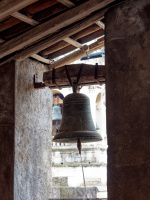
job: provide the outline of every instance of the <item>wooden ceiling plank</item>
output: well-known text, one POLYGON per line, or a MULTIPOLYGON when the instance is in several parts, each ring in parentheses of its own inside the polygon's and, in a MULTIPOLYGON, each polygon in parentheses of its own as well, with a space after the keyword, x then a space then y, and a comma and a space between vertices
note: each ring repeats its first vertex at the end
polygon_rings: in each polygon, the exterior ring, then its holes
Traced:
MULTIPOLYGON (((40 18, 41 15, 44 16, 44 19, 50 16, 47 15, 47 8, 49 8, 50 9, 49 11, 50 15, 57 13, 55 12, 56 13, 52 13, 53 10, 54 12, 54 7, 52 6, 57 5, 57 7, 62 6, 62 4, 58 5, 60 4, 55 0, 41 0, 39 1, 38 1, 28 6, 24 9, 23 8, 23 13, 27 16, 31 18, 34 15, 36 15, 35 20, 37 17, 37 21, 39 21, 43 20, 43 17, 40 18), (50 7, 51 9, 52 7, 52 11, 51 11, 50 7)), ((9 16, 11 17, 9 17, 1 22, 0 27, 0 32, 5 30, 15 25, 21 23, 19 22, 23 22, 22 21, 16 18, 9 16)), ((58 8, 57 11, 58 13, 59 11, 59 9, 58 8)), ((60 10, 61 12, 62 10, 62 9, 60 10)))
MULTIPOLYGON (((72 35, 71 38, 75 40, 79 40, 78 39, 83 37, 96 31, 100 29, 99 28, 96 24, 92 24, 92 25, 82 30, 77 33, 72 35)), ((65 47, 69 46, 69 43, 63 42, 65 41, 61 41, 45 49, 41 52, 40 53, 44 56, 50 54, 59 50, 65 47)))
POLYGON ((74 5, 75 7, 75 4, 69 0, 56 0, 63 4, 69 8, 73 7, 74 5))
POLYGON ((60 29, 65 27, 87 16, 93 12, 97 10, 101 9, 107 5, 114 1, 115 0, 90 0, 80 5, 76 6, 71 9, 44 23, 39 25, 28 31, 5 43, 4 45, 1 45, 0 54, 0 58, 10 54, 11 53, 21 49, 28 45, 29 45, 38 40, 46 36, 59 30, 60 29))
MULTIPOLYGON (((55 0, 41 0, 39 1, 38 1, 28 6, 24 9, 23 10, 24 14, 29 17, 31 18, 34 14, 38 12, 38 15, 41 15, 41 13, 43 14, 46 8, 53 7, 53 5, 60 4, 55 0), (40 14, 39 12, 40 10, 40 14)), ((16 18, 9 16, 11 17, 9 17, 1 22, 0 28, 0 32, 5 30, 15 25, 21 23, 19 22, 23 21, 16 18)), ((40 17, 36 20, 39 21, 40 17)), ((52 13, 51 10, 50 13, 52 13)), ((58 10, 57 12, 59 12, 58 10)))
POLYGON ((68 8, 62 4, 60 3, 58 3, 50 7, 46 8, 46 9, 34 14, 34 19, 36 19, 38 21, 42 21, 47 19, 48 18, 52 18, 52 16, 57 15, 60 13, 61 13, 67 10, 68 8))
POLYGON ((51 46, 50 46, 39 53, 43 56, 45 56, 57 51, 70 45, 70 44, 66 42, 63 40, 61 41, 60 41, 55 44, 51 46))
POLYGON ((29 24, 33 26, 35 26, 39 24, 39 22, 22 14, 18 12, 15 12, 11 14, 12 17, 13 15, 13 17, 18 19, 29 24))
POLYGON ((2 32, 1 31, 1 35, 0 33, 1 37, 7 41, 9 40, 9 41, 14 38, 14 35, 18 34, 16 35, 22 34, 26 31, 30 30, 33 26, 29 24, 25 23, 21 21, 20 23, 12 27, 11 27, 8 29, 2 32))
MULTIPOLYGON (((12 39, 12 37, 14 38, 15 36, 20 34, 28 30, 29 27, 30 29, 32 25, 25 23, 13 17, 9 17, 12 18, 14 22, 14 20, 18 20, 19 21, 13 28, 13 22, 12 24, 10 28, 8 27, 9 29, 10 30, 6 30, 5 29, 7 29, 7 26, 10 26, 10 25, 12 21, 11 19, 11 22, 7 24, 7 22, 6 24, 4 19, 4 25, 2 21, 2 26, 0 26, 0 30, 4 28, 4 31, 5 30, 5 31, 1 33, 1 36, 5 38, 6 39, 12 39)), ((41 22, 43 20, 44 20, 49 17, 53 17, 51 16, 54 15, 56 16, 56 13, 63 12, 61 11, 66 9, 66 8, 63 4, 57 3, 57 4, 53 6, 39 12, 34 15, 34 19, 36 19, 36 21, 41 22)), ((30 18, 32 18, 29 14, 25 12, 27 14, 24 14, 30 18)))
POLYGON ((101 21, 97 21, 96 23, 100 28, 105 29, 105 24, 101 21))
POLYGON ((72 39, 73 38, 68 37, 64 39, 64 41, 78 48, 82 48, 82 44, 78 43, 77 41, 72 39))
POLYGON ((63 31, 59 32, 58 33, 43 40, 39 42, 33 46, 27 48, 17 55, 16 55, 15 59, 21 61, 25 59, 31 55, 35 53, 37 53, 48 47, 53 45, 62 40, 65 39, 65 38, 77 33, 85 28, 89 27, 91 25, 97 21, 103 18, 104 15, 107 10, 108 9, 104 9, 101 11, 97 12, 97 13, 82 20, 71 27, 67 28, 63 31))
POLYGON ((34 55, 31 55, 31 57, 37 60, 46 64, 51 64, 51 61, 48 59, 46 59, 36 54, 32 54, 34 55))
POLYGON ((20 0, 22 1, 18 0, 2 0, 0 3, 0 20, 1 20, 15 12, 22 9, 23 8, 37 1, 38 0, 20 0))
POLYGON ((82 49, 79 49, 79 50, 72 53, 67 56, 66 56, 50 65, 50 69, 56 68, 54 69, 56 69, 61 67, 65 65, 67 65, 83 57, 84 56, 93 52, 104 46, 104 37, 97 40, 97 41, 88 46, 88 47, 87 49, 87 45, 84 45, 82 49))
POLYGON ((53 6, 54 5, 58 4, 59 3, 55 0, 40 0, 36 2, 35 3, 30 5, 25 8, 25 12, 26 10, 30 16, 31 14, 31 16, 36 13, 40 11, 42 11, 49 7, 53 6))
POLYGON ((17 24, 21 22, 21 20, 19 20, 10 16, 10 17, 5 20, 1 22, 0 23, 1 24, 0 27, 0 32, 1 32, 17 24))

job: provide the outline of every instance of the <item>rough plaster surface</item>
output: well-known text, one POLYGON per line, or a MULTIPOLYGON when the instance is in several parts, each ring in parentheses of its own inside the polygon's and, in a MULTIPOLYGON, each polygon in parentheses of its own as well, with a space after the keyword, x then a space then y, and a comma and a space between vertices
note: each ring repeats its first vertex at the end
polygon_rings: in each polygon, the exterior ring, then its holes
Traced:
POLYGON ((41 64, 37 62, 28 59, 22 62, 16 62, 15 87, 15 167, 14 200, 47 200, 51 198, 51 185, 52 181, 51 170, 51 126, 52 96, 51 91, 49 88, 37 90, 33 89, 33 75, 37 72, 40 76, 39 81, 42 81, 43 72, 46 68, 41 64))
POLYGON ((108 12, 105 17, 106 27, 106 103, 107 125, 108 147, 108 200, 146 200, 150 199, 150 120, 150 53, 149 49, 150 45, 150 0, 129 0, 108 12))
POLYGON ((14 84, 15 68, 14 61, 10 63, 5 65, 0 68, 0 199, 3 200, 13 200, 13 192, 14 162, 14 84))
MULTIPOLYGON (((53 200, 55 200, 56 198, 56 200, 60 199, 64 200, 67 199, 65 200, 77 199, 84 200, 85 198, 85 188, 83 187, 60 187, 62 188, 58 187, 53 187, 52 191, 53 195, 53 200)), ((98 190, 96 187, 87 187, 87 197, 93 200, 96 200, 96 198, 98 190)))

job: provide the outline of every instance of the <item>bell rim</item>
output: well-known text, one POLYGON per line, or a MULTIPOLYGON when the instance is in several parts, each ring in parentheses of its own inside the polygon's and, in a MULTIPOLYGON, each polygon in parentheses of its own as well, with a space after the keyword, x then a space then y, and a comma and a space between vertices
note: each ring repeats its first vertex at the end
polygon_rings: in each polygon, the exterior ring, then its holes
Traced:
POLYGON ((67 143, 76 143, 78 138, 80 138, 82 143, 93 142, 97 142, 102 140, 102 138, 100 134, 96 131, 67 131, 63 132, 60 132, 54 136, 53 140, 54 142, 67 143), (86 132, 86 137, 85 135, 86 132))

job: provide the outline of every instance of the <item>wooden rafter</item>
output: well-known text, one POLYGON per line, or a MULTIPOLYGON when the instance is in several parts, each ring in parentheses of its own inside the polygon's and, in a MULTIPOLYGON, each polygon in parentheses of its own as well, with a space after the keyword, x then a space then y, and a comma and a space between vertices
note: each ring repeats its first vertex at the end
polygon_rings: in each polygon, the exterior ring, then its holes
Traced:
POLYGON ((83 45, 77 42, 78 41, 71 39, 73 38, 68 37, 62 40, 64 40, 64 41, 78 48, 81 48, 82 46, 83 45))
POLYGON ((25 22, 33 26, 35 26, 39 24, 39 22, 22 14, 18 12, 15 12, 11 14, 12 17, 13 15, 13 17, 25 22))
POLYGON ((51 61, 48 59, 46 59, 36 54, 32 54, 34 55, 31 55, 31 57, 37 60, 46 64, 51 64, 51 61))
MULTIPOLYGON (((104 31, 105 30, 101 29, 88 35, 84 37, 83 37, 80 39, 79 40, 82 45, 92 40, 93 38, 93 40, 98 38, 104 36, 104 31)), ((71 45, 68 46, 66 46, 66 47, 59 50, 50 54, 48 54, 47 54, 50 59, 54 59, 60 56, 61 55, 63 55, 69 53, 69 52, 74 50, 77 48, 71 45)), ((48 51, 46 52, 48 53, 48 51)))
MULTIPOLYGON (((28 28, 31 28, 31 25, 23 22, 22 21, 17 19, 13 17, 9 17, 9 18, 1 22, 0 29, 1 30, 5 30, 1 35, 3 38, 7 39, 14 38, 15 36, 20 34, 30 29, 28 28), (7 30, 5 29, 9 28, 11 29, 7 30), (16 25, 14 28, 13 25, 16 25)), ((58 3, 57 4, 49 7, 48 8, 37 13, 35 13, 34 18, 36 21, 40 22, 54 15, 56 16, 57 14, 58 13, 68 9, 62 4, 58 3)), ((31 17, 34 16, 26 11, 26 7, 24 12, 27 14, 24 14, 30 18, 33 18, 31 17)), ((43 1, 45 0, 41 0, 39 1, 43 1)), ((36 3, 33 3, 36 5, 37 1, 36 3)), ((38 10, 37 8, 35 11, 38 10)))
MULTIPOLYGON (((68 37, 64 39, 63 40, 69 44, 70 44, 78 48, 81 48, 82 46, 82 45, 78 43, 78 42, 74 40, 69 37, 68 37)), ((75 4, 69 0, 58 0, 59 2, 63 4, 69 8, 73 7, 74 5, 75 7, 75 4)))
MULTIPOLYGON (((74 40, 78 40, 78 39, 90 34, 98 30, 99 30, 99 28, 96 24, 92 24, 92 25, 82 30, 77 33, 72 35, 71 38, 76 39, 74 40)), ((44 56, 50 54, 63 48, 69 46, 69 43, 63 42, 65 41, 61 41, 45 49, 41 52, 40 53, 44 56)))
POLYGON ((63 4, 69 8, 73 7, 74 5, 75 7, 75 4, 69 0, 56 0, 63 4))
MULTIPOLYGON (((65 5, 70 8, 74 6, 75 6, 75 4, 69 0, 58 0, 59 2, 65 5)), ((74 41, 70 40, 70 38, 66 38, 63 40, 67 42, 67 43, 71 44, 76 47, 79 48, 83 47, 82 46, 80 43, 78 46, 78 42, 76 45, 76 41, 74 44, 74 41)), ((104 23, 100 22, 102 21, 97 21, 96 23, 99 27, 104 29, 104 23)), ((62 43, 63 45, 64 46, 68 46, 64 43, 63 42, 62 40, 60 43, 62 49, 62 43)), ((44 52, 49 51, 50 50, 46 50, 43 52, 42 51, 43 55, 45 55, 44 52)), ((53 51, 54 53, 54 50, 53 51)))
POLYGON ((0 38, 0 44, 4 42, 6 41, 0 38))
POLYGON ((78 59, 79 59, 84 56, 86 56, 86 54, 89 54, 99 49, 100 47, 101 49, 104 45, 104 37, 97 40, 97 41, 88 46, 86 45, 83 46, 83 48, 77 51, 76 51, 69 55, 65 57, 64 57, 61 59, 50 65, 50 69, 62 67, 63 66, 71 63, 78 59))
MULTIPOLYGON (((35 13, 39 12, 38 15, 40 16, 36 16, 37 20, 37 21, 41 21, 40 15, 41 17, 41 15, 45 17, 44 19, 47 18, 47 10, 45 13, 44 9, 48 8, 57 4, 58 6, 59 4, 56 0, 40 0, 30 5, 25 8, 26 14, 28 17, 32 17, 35 13), (43 14, 44 12, 45 14, 45 15, 43 14), (42 1, 42 3, 40 2, 42 1)), ((0 27, 0 31, 6 30, 7 29, 11 27, 20 23, 22 21, 18 19, 10 16, 11 17, 9 17, 1 22, 0 27)), ((51 13, 52 15, 52 12, 48 12, 51 13)), ((43 20, 43 17, 42 18, 43 20)))
POLYGON ((29 45, 42 38, 49 34, 53 33, 60 29, 77 21, 87 16, 91 13, 104 7, 114 1, 114 0, 90 0, 86 2, 69 10, 54 18, 44 23, 39 25, 39 26, 34 28, 11 40, 1 45, 0 54, 0 58, 1 58, 13 52, 21 49, 28 45, 29 45))
POLYGON ((108 9, 104 9, 104 10, 97 12, 97 13, 82 20, 71 27, 67 28, 64 30, 39 42, 33 46, 30 47, 22 51, 22 52, 15 56, 15 59, 22 61, 23 60, 31 55, 35 53, 37 53, 46 48, 74 34, 88 27, 97 21, 103 18, 104 14, 107 10, 108 9))
POLYGON ((14 1, 10 0, 2 0, 0 3, 0 20, 1 20, 15 12, 33 3, 37 1, 38 0, 12 0, 14 1))
POLYGON ((101 21, 97 21, 96 23, 100 28, 105 29, 105 24, 101 21))

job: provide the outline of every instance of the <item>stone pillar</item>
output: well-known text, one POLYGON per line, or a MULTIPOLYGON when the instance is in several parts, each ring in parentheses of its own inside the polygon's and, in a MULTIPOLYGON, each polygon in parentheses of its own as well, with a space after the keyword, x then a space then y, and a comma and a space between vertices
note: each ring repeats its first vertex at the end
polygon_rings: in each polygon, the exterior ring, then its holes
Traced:
POLYGON ((33 76, 36 72, 40 77, 41 82, 42 80, 42 76, 45 69, 44 65, 27 59, 26 61, 16 63, 15 84, 15 191, 15 200, 28 200, 48 200, 51 196, 50 197, 51 187, 51 128, 52 120, 51 116, 52 104, 52 97, 51 90, 48 88, 37 90, 33 89, 33 76))
POLYGON ((51 117, 52 105, 52 91, 48 88, 35 90, 33 84, 33 78, 34 74, 38 73, 42 82, 43 71, 47 70, 45 65, 29 59, 24 60, 26 61, 7 64, 0 68, 0 97, 1 95, 0 102, 1 105, 0 110, 0 157, 1 161, 0 166, 0 174, 1 178, 0 189, 0 196, 3 196, 2 200, 47 200, 51 198, 51 186, 52 182, 51 169, 51 127, 52 121, 51 117))
POLYGON ((15 82, 14 84, 15 70, 15 66, 13 61, 12 63, 10 63, 0 67, 0 199, 5 200, 13 200, 13 191, 14 185, 13 187, 14 177, 14 88, 15 82))
POLYGON ((129 0, 107 12, 105 17, 106 29, 106 102, 108 149, 108 200, 146 200, 150 199, 150 128, 150 0, 129 0))

